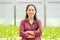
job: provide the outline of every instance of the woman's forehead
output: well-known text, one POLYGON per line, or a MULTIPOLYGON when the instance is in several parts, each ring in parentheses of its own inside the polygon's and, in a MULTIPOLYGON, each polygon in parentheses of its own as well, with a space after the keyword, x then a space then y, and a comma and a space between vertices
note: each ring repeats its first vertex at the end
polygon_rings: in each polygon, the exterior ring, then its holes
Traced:
POLYGON ((34 6, 29 6, 28 9, 35 9, 34 6))

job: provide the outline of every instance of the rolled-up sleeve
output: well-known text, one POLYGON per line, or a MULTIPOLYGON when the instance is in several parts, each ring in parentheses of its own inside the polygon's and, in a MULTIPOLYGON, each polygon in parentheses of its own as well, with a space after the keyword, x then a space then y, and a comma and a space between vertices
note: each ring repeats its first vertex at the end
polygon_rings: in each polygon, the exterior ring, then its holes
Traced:
POLYGON ((21 21, 20 26, 19 34, 22 38, 26 39, 28 36, 28 34, 24 32, 24 21, 21 21))
POLYGON ((35 37, 40 37, 42 34, 42 23, 39 19, 38 22, 38 30, 34 31, 35 35, 35 37))

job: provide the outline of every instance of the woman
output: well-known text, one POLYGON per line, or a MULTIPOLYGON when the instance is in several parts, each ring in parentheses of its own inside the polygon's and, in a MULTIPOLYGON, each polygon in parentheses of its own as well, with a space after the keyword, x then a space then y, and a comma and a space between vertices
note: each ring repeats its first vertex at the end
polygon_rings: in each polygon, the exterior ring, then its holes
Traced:
POLYGON ((26 13, 26 18, 21 21, 20 26, 20 32, 19 33, 22 38, 22 40, 41 40, 42 30, 42 25, 41 21, 37 19, 36 15, 37 11, 35 5, 31 4, 29 4, 28 6, 27 4, 26 13))

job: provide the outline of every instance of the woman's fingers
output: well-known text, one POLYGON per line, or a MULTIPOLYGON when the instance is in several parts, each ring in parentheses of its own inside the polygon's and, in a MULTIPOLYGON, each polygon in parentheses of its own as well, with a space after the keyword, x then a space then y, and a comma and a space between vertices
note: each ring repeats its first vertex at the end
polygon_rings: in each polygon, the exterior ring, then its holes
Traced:
POLYGON ((30 35, 28 35, 28 38, 34 38, 34 36, 30 35))
POLYGON ((27 31, 24 33, 30 33, 32 31, 27 31))
POLYGON ((26 31, 25 33, 29 34, 30 35, 34 35, 34 32, 32 31, 26 31))

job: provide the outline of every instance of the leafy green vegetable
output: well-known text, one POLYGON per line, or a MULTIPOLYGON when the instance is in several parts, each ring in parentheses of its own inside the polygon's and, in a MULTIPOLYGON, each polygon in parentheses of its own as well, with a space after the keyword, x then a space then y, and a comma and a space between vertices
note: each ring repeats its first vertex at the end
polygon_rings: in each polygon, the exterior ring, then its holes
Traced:
MULTIPOLYGON (((0 38, 15 38, 19 36, 19 27, 18 26, 10 25, 12 24, 5 26, 4 26, 0 24, 0 38)), ((42 38, 49 39, 47 38, 52 39, 60 38, 60 27, 55 27, 51 26, 53 27, 48 26, 46 27, 41 28, 43 29, 43 31, 42 38)))

